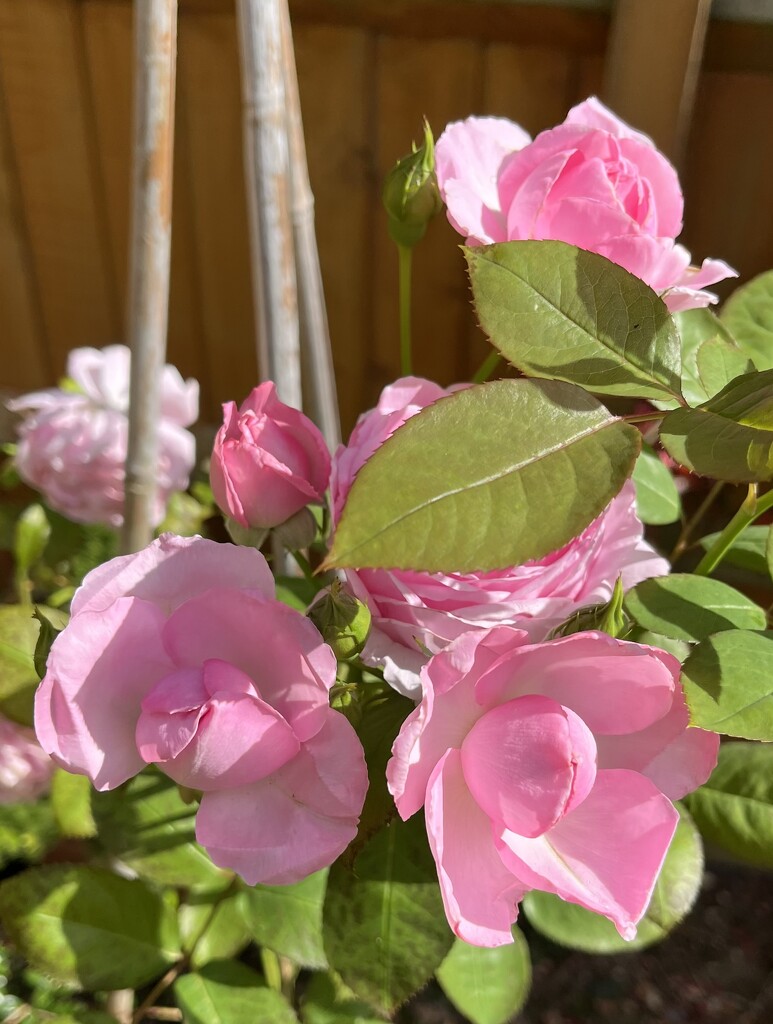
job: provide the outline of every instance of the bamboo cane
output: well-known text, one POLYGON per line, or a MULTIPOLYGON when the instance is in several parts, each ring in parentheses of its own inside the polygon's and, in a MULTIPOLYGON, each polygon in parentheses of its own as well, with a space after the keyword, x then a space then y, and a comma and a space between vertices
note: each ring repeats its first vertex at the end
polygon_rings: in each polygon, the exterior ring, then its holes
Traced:
POLYGON ((285 101, 290 158, 291 214, 294 238, 302 346, 302 366, 304 370, 304 392, 307 397, 311 416, 320 427, 330 449, 334 451, 340 442, 340 424, 336 388, 323 285, 314 222, 314 198, 309 179, 291 24, 287 0, 281 0, 282 34, 285 80, 285 101))
POLYGON ((171 244, 171 211, 177 12, 177 0, 135 0, 135 77, 132 223, 128 319, 128 338, 131 349, 130 409, 125 488, 125 515, 122 539, 123 552, 132 552, 144 547, 152 538, 158 452, 158 425, 160 413, 160 380, 166 352, 171 244))
POLYGON ((280 0, 237 0, 237 22, 241 60, 244 130, 243 134, 253 289, 260 377, 274 380, 280 400, 299 409, 302 404, 297 297, 292 228, 290 218, 290 160, 286 119, 280 0))

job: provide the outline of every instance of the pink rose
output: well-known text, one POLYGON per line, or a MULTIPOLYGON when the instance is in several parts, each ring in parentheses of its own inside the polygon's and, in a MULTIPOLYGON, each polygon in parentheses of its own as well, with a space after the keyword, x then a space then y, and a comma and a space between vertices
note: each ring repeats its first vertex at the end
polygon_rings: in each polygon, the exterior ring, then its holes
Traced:
MULTIPOLYGON (((104 523, 119 528, 123 519, 125 464, 127 450, 130 364, 130 350, 124 345, 111 345, 103 349, 83 348, 73 350, 68 356, 67 374, 80 390, 51 389, 26 395, 7 403, 10 409, 24 414, 15 464, 22 479, 41 492, 50 506, 74 521, 86 523, 104 523)), ((194 380, 184 381, 175 367, 166 364, 161 374, 162 410, 159 426, 159 452, 154 526, 162 521, 170 494, 186 489, 195 460, 195 437, 185 428, 195 422, 198 414, 198 383, 194 380)))
POLYGON ((255 388, 238 410, 234 402, 223 404, 224 422, 217 435, 211 462, 210 477, 215 498, 221 510, 243 527, 266 529, 279 525, 310 503, 322 501, 330 473, 330 457, 322 435, 314 423, 301 412, 281 402, 277 397, 274 382, 268 381, 255 388))
POLYGON ((423 701, 403 724, 387 768, 388 784, 404 820, 424 806, 429 840, 436 864, 448 922, 457 936, 474 945, 495 946, 511 942, 518 901, 530 888, 546 891, 610 918, 624 939, 632 939, 649 900, 679 817, 671 802, 705 782, 716 762, 719 737, 690 727, 676 659, 662 651, 590 632, 532 646, 523 631, 499 627, 464 635, 431 660, 422 671, 423 701))
POLYGON ((674 241, 682 230, 683 198, 675 168, 657 151, 649 137, 633 130, 593 97, 571 109, 563 124, 539 134, 532 142, 522 130, 504 119, 474 118, 450 124, 436 144, 437 178, 451 224, 473 245, 512 240, 555 238, 602 255, 636 275, 661 294, 671 312, 715 303, 717 297, 701 288, 738 274, 723 261, 706 259, 700 268, 690 266, 690 253, 674 241))
MULTIPOLYGON (((580 607, 608 600, 619 575, 626 589, 647 578, 668 573, 669 566, 643 539, 643 527, 636 514, 633 485, 628 481, 618 496, 584 532, 560 550, 532 563, 491 572, 449 574, 375 569, 347 570, 346 575, 351 591, 372 610, 373 627, 363 656, 368 663, 382 667, 388 681, 399 691, 416 698, 419 693, 419 670, 427 658, 470 629, 486 629, 500 624, 515 625, 527 631, 533 640, 543 640, 550 631, 580 607)), ((334 456, 331 491, 334 520, 338 521, 358 469, 401 424, 431 403, 450 393, 430 381, 405 377, 383 390, 377 408, 361 416, 346 447, 340 447, 334 456)))
POLYGON ((113 789, 152 763, 180 784, 202 792, 195 834, 217 865, 237 871, 249 883, 292 883, 331 863, 354 837, 367 783, 362 747, 347 720, 329 706, 329 690, 335 681, 336 659, 308 619, 274 599, 274 582, 264 558, 256 550, 166 534, 139 553, 112 559, 89 574, 73 599, 71 621, 54 643, 36 700, 35 725, 42 746, 65 769, 88 776, 99 790, 113 789))
POLYGON ((33 732, 0 716, 0 805, 34 800, 48 791, 54 764, 38 743, 33 732))

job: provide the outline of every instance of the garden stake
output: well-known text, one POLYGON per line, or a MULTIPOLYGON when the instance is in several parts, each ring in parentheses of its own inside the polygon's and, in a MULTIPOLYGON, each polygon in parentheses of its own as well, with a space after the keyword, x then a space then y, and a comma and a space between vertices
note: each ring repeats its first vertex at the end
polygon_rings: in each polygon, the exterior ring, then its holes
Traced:
POLYGON ((153 538, 152 512, 156 486, 161 372, 165 362, 171 249, 171 213, 177 8, 177 0, 138 0, 135 6, 135 81, 132 220, 128 320, 128 340, 132 351, 129 424, 122 550, 127 553, 141 549, 153 538))

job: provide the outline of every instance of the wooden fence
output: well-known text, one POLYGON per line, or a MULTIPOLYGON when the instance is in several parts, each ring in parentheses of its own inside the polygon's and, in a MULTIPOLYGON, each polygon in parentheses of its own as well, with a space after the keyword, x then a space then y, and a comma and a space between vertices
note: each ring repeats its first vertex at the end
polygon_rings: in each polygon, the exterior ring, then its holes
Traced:
MULTIPOLYGON (((398 372, 395 260, 379 204, 382 176, 418 135, 425 114, 438 134, 446 122, 475 112, 509 115, 534 133, 561 120, 570 104, 602 89, 610 16, 600 11, 455 0, 296 0, 291 4, 311 175, 344 428, 398 372)), ((49 385, 61 374, 70 348, 122 340, 126 297, 130 168, 131 0, 0 0, 0 387, 17 390, 49 385)), ((220 401, 243 398, 257 379, 249 282, 238 66, 233 4, 228 0, 180 0, 169 360, 202 382, 203 417, 215 422, 220 401)), ((683 168, 687 207, 685 241, 696 257, 723 256, 747 277, 773 264, 773 26, 710 23, 683 168)), ((456 235, 441 218, 416 253, 416 370, 445 383, 471 374, 487 351, 474 323, 456 235)), ((648 57, 668 73, 668 26, 664 26, 662 52, 655 46, 648 57)))

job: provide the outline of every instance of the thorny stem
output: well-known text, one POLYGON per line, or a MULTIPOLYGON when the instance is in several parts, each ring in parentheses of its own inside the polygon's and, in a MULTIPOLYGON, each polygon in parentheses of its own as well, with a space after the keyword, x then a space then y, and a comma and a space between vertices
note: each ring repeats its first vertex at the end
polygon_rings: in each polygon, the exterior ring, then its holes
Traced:
POLYGON ((747 495, 742 504, 731 520, 724 528, 715 542, 703 557, 694 571, 695 575, 707 576, 716 568, 740 534, 757 518, 773 506, 773 488, 760 497, 757 496, 757 485, 753 482, 749 487, 747 495))
POLYGON ((153 987, 137 1009, 131 1019, 132 1024, 141 1024, 149 1010, 157 1000, 188 967, 199 943, 210 926, 221 903, 234 892, 238 880, 234 878, 228 886, 218 896, 203 923, 196 934, 187 953, 171 967, 153 987))
POLYGON ((476 384, 486 382, 491 376, 498 366, 502 358, 501 354, 494 349, 486 358, 472 378, 472 382, 476 384))
POLYGON ((411 312, 411 287, 412 249, 398 244, 399 274, 399 310, 401 365, 401 372, 403 376, 409 376, 412 372, 411 312))
POLYGON ((670 555, 669 560, 672 564, 680 557, 687 548, 697 527, 724 487, 724 482, 718 481, 712 487, 692 517, 685 523, 678 539, 670 555))

